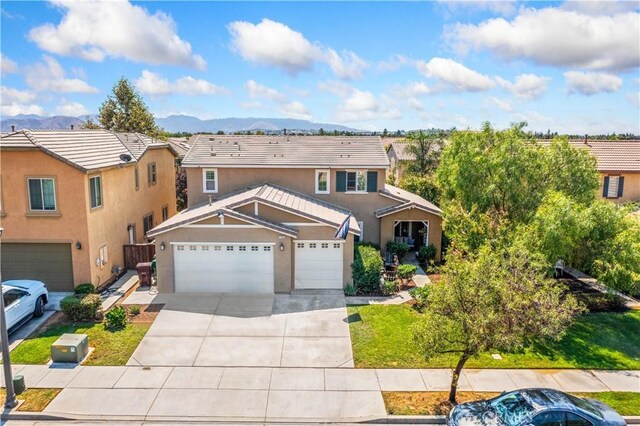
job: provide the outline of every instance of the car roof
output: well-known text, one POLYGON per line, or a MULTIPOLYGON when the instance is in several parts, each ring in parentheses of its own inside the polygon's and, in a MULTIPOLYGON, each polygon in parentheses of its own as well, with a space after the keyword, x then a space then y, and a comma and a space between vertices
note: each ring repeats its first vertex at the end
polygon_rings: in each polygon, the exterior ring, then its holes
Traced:
POLYGON ((11 280, 2 282, 2 288, 3 294, 7 290, 14 288, 17 289, 21 289, 25 290, 36 286, 45 285, 41 281, 33 280, 11 280))
POLYGON ((568 410, 575 413, 579 413, 586 416, 593 417, 595 414, 585 410, 578 406, 569 398, 567 394, 556 389, 544 388, 532 388, 528 389, 523 389, 519 391, 535 409, 537 412, 544 411, 551 409, 559 409, 568 410))

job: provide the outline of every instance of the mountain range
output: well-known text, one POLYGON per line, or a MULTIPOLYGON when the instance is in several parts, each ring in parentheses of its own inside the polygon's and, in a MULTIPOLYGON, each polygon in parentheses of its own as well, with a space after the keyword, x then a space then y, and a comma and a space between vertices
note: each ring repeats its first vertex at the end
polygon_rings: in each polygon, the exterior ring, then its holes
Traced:
MULTIPOLYGON (((325 123, 317 123, 305 120, 282 118, 257 118, 253 117, 243 118, 226 118, 202 120, 196 117, 185 115, 171 115, 164 118, 157 118, 156 123, 168 132, 187 132, 191 133, 202 132, 212 132, 223 131, 227 133, 239 131, 255 131, 259 130, 268 131, 275 131, 284 129, 295 130, 317 131, 321 129, 328 131, 344 131, 357 132, 359 130, 340 125, 325 123)), ((15 130, 26 129, 69 129, 73 124, 77 129, 89 116, 95 120, 95 115, 78 117, 60 116, 47 117, 30 114, 28 115, 6 116, 0 117, 0 131, 9 133, 15 125, 15 130)))

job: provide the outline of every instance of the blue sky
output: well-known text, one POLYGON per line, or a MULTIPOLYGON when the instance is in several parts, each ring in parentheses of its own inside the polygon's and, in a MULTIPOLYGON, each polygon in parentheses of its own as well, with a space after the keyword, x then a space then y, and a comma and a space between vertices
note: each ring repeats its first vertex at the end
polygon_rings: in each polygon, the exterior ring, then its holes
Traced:
POLYGON ((640 132, 640 9, 638 1, 574 2, 372 2, 276 2, 121 2, 1 2, 2 114, 78 115, 95 113, 120 75, 133 81, 155 115, 188 114, 203 118, 246 117, 288 117, 343 124, 360 129, 476 128, 487 119, 499 127, 525 119, 533 130, 581 133, 640 132))

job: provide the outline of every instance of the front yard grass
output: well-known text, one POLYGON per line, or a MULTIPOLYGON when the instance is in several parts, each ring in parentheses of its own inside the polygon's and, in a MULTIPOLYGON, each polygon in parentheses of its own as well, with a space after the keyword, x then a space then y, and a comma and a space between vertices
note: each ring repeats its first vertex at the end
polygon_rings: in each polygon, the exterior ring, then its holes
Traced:
MULTIPOLYGON (((640 369, 640 311, 631 311, 624 313, 595 313, 581 316, 568 331, 564 338, 557 342, 542 342, 520 353, 501 353, 503 360, 494 360, 490 354, 483 354, 468 361, 465 368, 571 368, 591 369, 634 370, 640 369)), ((456 355, 441 355, 426 362, 413 342, 412 325, 421 319, 421 314, 407 305, 364 305, 348 307, 350 327, 355 365, 361 368, 452 368, 457 360, 456 355)))
MULTIPOLYGON (((17 395, 17 399, 24 402, 19 406, 18 411, 40 412, 60 393, 62 389, 54 388, 35 388, 31 389, 28 389, 20 395, 17 395)), ((4 401, 6 397, 6 391, 3 387, 0 391, 0 400, 4 401)))
MULTIPOLYGON (((448 400, 448 392, 383 392, 383 397, 387 413, 393 415, 447 415, 452 408, 448 400)), ((577 396, 597 399, 610 406, 620 414, 628 416, 640 415, 640 393, 632 392, 600 392, 596 393, 572 393, 577 396)), ((457 396, 458 403, 490 398, 498 395, 498 393, 482 392, 470 392, 458 391, 457 396)))
POLYGON ((128 360, 150 327, 150 323, 130 323, 123 329, 116 331, 105 330, 103 323, 79 323, 75 324, 54 324, 35 336, 31 336, 16 347, 11 353, 11 361, 16 364, 46 364, 50 358, 50 347, 63 333, 78 333, 87 334, 89 339, 89 346, 95 348, 83 365, 125 365, 128 360))

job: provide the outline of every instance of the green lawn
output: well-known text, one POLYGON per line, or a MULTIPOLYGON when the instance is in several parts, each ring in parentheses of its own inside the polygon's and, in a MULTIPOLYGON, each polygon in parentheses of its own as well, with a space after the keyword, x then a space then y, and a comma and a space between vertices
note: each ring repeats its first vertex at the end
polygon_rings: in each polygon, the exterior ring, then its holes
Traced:
POLYGON ((146 333, 151 324, 133 323, 128 324, 124 329, 117 331, 107 331, 101 323, 80 323, 76 324, 54 325, 35 336, 28 338, 14 349, 11 353, 12 362, 18 364, 46 364, 50 358, 50 347, 63 333, 80 333, 87 334, 89 339, 89 346, 95 348, 84 365, 125 365, 128 360, 146 333))
MULTIPOLYGON (((563 339, 558 342, 541 343, 521 353, 507 354, 502 353, 503 360, 494 360, 488 353, 467 361, 466 368, 576 368, 599 369, 640 369, 640 311, 631 311, 623 314, 609 313, 586 314, 579 318, 563 339)), ((407 305, 365 305, 348 307, 355 366, 363 368, 452 368, 456 359, 455 355, 445 355, 437 357, 427 362, 419 353, 412 340, 412 325, 421 319, 421 315, 407 305)))
MULTIPOLYGON (((17 396, 17 400, 24 402, 19 406, 18 411, 39 412, 43 411, 50 402, 60 393, 62 389, 54 388, 31 388, 26 390, 21 394, 17 396)), ((5 389, 0 389, 0 400, 4 401, 6 397, 6 393, 5 389)))

